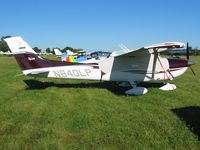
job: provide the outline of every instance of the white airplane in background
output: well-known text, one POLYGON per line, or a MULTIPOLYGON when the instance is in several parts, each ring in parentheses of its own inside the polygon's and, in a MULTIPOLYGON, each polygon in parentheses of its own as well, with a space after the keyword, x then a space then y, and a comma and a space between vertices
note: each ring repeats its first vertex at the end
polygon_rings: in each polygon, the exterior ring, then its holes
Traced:
POLYGON ((8 51, 6 52, 0 51, 0 55, 12 56, 14 54, 12 52, 8 51))
POLYGON ((66 50, 67 54, 72 56, 77 57, 78 55, 78 53, 75 53, 69 50, 66 50))
MULTIPOLYGON (((57 57, 61 57, 62 56, 62 52, 57 48, 52 49, 54 50, 55 54, 57 57)), ((76 56, 77 58, 78 54, 79 53, 75 53, 69 50, 67 50, 66 53, 71 56, 76 56)))
POLYGON ((61 57, 62 54, 58 48, 54 48, 53 50, 54 50, 56 57, 61 57))
MULTIPOLYGON (((168 50, 172 48, 181 48, 185 47, 185 44, 178 42, 170 42, 153 45, 145 47, 131 51, 115 56, 109 57, 97 63, 73 63, 49 60, 38 57, 35 51, 20 37, 12 37, 4 39, 13 53, 24 75, 35 76, 40 76, 52 78, 80 79, 92 80, 107 81, 115 81, 125 83, 129 83, 132 87, 131 89, 126 91, 125 93, 131 95, 141 95, 147 93, 148 90, 144 87, 137 87, 137 83, 142 82, 166 82, 170 80, 183 74, 187 69, 189 67, 195 63, 189 60, 189 56, 187 57, 188 59, 172 59, 162 58, 159 54, 160 52, 168 50)), ((172 90, 176 89, 176 85, 168 83, 159 89, 166 90, 172 90)))
POLYGON ((89 63, 96 63, 102 60, 103 59, 102 57, 98 59, 97 58, 93 58, 87 59, 87 56, 86 55, 80 56, 77 57, 78 53, 77 55, 77 53, 73 53, 72 51, 68 50, 67 51, 63 53, 57 48, 55 48, 54 51, 57 57, 61 57, 61 61, 74 62, 89 63), (74 57, 75 55, 76 57, 74 57))

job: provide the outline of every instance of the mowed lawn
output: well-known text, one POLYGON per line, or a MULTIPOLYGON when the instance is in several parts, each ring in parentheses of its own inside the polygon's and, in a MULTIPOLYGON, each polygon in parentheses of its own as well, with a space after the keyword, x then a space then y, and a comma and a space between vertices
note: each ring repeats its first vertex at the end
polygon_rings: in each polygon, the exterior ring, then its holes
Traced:
POLYGON ((21 76, 21 72, 14 58, 2 56, 0 58, 0 149, 96 149, 190 149, 200 149, 200 57, 191 57, 197 64, 193 67, 197 76, 193 76, 192 72, 188 69, 184 75, 171 82, 176 84, 177 88, 176 92, 168 92, 160 91, 156 84, 145 84, 148 88, 149 92, 145 95, 141 96, 127 96, 123 94, 124 89, 118 87, 115 83, 91 81, 35 78, 25 76, 21 76))

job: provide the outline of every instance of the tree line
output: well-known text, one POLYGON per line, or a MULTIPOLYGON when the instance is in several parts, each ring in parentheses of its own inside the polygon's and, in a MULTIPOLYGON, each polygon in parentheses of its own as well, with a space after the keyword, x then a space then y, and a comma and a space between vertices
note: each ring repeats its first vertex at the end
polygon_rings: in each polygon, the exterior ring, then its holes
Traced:
MULTIPOLYGON (((2 36, 0 42, 0 51, 7 52, 9 51, 9 48, 6 43, 3 39, 10 37, 12 36, 2 36)), ((66 50, 69 50, 75 53, 76 53, 81 50, 84 50, 82 49, 76 49, 69 46, 67 46, 62 49, 59 50, 62 52, 66 52, 66 50)), ((196 48, 189 47, 190 52, 192 52, 189 54, 194 55, 200 55, 200 49, 196 47, 196 48)), ((42 49, 41 49, 36 46, 37 47, 33 47, 34 51, 38 53, 41 53, 42 51, 42 49)), ((53 50, 54 48, 51 49, 52 48, 46 48, 45 51, 47 53, 53 53, 54 55, 54 51, 53 50)), ((54 47, 56 48, 58 47, 54 47)))
MULTIPOLYGON (((0 51, 5 52, 11 51, 10 50, 8 46, 4 40, 6 38, 12 37, 10 36, 2 36, 0 42, 0 51)), ((59 49, 60 49, 61 52, 66 52, 66 50, 71 50, 71 51, 76 53, 77 52, 81 50, 84 50, 82 49, 76 49, 69 46, 64 47, 63 49, 57 48, 59 49)), ((42 51, 42 49, 36 46, 37 47, 33 47, 34 51, 38 53, 41 53, 42 51)), ((46 48, 45 51, 47 53, 54 53, 54 49, 53 51, 54 48, 50 49, 52 48, 46 48)), ((54 47, 56 48, 58 47, 54 47)))
MULTIPOLYGON (((46 48, 45 51, 47 53, 53 53, 54 55, 54 49, 57 48, 62 52, 62 53, 67 51, 68 50, 72 51, 72 52, 76 53, 81 50, 84 50, 82 49, 77 49, 67 46, 65 47, 62 49, 61 49, 57 47, 50 49, 52 48, 46 48)), ((34 51, 38 52, 36 53, 41 53, 42 51, 43 50, 37 47, 33 47, 34 51)))

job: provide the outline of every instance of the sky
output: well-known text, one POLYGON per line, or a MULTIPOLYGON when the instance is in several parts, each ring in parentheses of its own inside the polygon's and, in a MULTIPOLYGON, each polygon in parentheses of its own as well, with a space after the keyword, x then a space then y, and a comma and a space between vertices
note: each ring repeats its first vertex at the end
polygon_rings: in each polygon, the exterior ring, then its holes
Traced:
POLYGON ((52 48, 55 47, 63 48, 67 46, 70 46, 74 48, 82 48, 87 51, 102 50, 112 51, 116 50, 120 50, 119 45, 123 44, 130 49, 138 48, 157 43, 170 41, 189 42, 192 47, 200 47, 200 0, 0 0, 0 37, 8 35, 15 36, 21 36, 27 43, 33 47, 36 46, 44 50, 48 47, 52 48))

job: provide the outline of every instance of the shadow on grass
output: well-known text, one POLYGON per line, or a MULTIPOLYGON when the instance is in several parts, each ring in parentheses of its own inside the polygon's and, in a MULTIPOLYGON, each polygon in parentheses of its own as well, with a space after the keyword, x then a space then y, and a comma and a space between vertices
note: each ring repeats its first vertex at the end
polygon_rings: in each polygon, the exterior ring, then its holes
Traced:
POLYGON ((129 87, 125 87, 127 88, 121 87, 120 87, 114 82, 102 82, 86 83, 61 83, 47 82, 43 82, 36 80, 24 80, 24 81, 28 87, 26 89, 30 90, 37 89, 45 89, 49 87, 67 88, 97 88, 106 89, 112 92, 117 95, 125 95, 124 92, 129 89, 131 88, 129 87))
MULTIPOLYGON (((103 82, 85 83, 60 83, 48 82, 44 82, 36 80, 31 79, 29 80, 24 80, 25 84, 26 82, 27 88, 25 89, 29 90, 38 89, 45 89, 49 87, 67 88, 99 88, 106 89, 117 95, 126 95, 125 92, 127 90, 131 89, 131 87, 121 87, 115 82, 103 82)), ((140 86, 142 86, 148 88, 154 87, 157 88, 161 87, 164 84, 160 83, 141 83, 137 85, 140 86)))
POLYGON ((191 107, 187 107, 176 109, 172 109, 172 110, 181 120, 185 122, 187 126, 192 132, 198 136, 198 140, 200 140, 200 107, 194 106, 189 106, 191 107))

